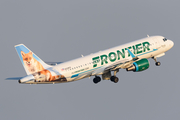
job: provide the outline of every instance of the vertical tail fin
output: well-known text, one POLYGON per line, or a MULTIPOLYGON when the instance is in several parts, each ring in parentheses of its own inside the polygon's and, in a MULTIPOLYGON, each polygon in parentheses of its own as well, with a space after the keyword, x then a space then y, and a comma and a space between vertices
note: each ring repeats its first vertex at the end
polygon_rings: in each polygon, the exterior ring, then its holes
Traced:
POLYGON ((16 45, 15 48, 19 56, 22 63, 27 74, 27 75, 35 73, 44 70, 42 69, 46 69, 51 66, 48 65, 37 56, 30 50, 24 45, 22 44, 18 44, 20 45, 16 45))

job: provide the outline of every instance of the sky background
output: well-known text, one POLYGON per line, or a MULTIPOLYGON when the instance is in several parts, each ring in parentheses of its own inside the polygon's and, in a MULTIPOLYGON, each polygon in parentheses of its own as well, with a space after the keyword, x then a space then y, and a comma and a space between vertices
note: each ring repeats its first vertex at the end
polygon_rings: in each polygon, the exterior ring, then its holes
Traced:
POLYGON ((1 57, 0 68, 1 73, 0 78, 0 120, 79 120, 171 120, 180 120, 180 92, 179 61, 178 46, 180 42, 179 32, 180 28, 180 13, 179 0, 89 0, 0 0, 0 53, 1 57), (134 72, 126 72, 126 70, 121 70, 117 75, 121 80, 116 84, 110 81, 102 81, 96 85, 93 82, 93 77, 74 82, 51 85, 28 85, 20 84, 16 81, 8 81, 4 78, 11 77, 19 77, 27 75, 13 46, 22 43, 23 43, 44 61, 58 62, 62 62, 81 57, 81 54, 86 55, 146 37, 147 33, 151 36, 156 35, 162 35, 169 39, 174 41, 175 45, 166 55, 158 59, 161 63, 160 67, 155 66, 155 62, 150 58, 150 68, 145 71, 136 73, 134 72))

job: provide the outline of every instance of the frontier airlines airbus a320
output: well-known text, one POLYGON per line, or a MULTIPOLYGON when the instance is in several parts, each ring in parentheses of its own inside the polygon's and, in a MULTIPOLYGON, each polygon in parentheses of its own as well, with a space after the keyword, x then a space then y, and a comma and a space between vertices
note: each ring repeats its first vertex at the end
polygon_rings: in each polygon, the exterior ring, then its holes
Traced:
POLYGON ((16 78, 6 78, 9 79, 19 80, 19 83, 30 84, 50 84, 70 82, 82 79, 88 77, 95 76, 92 82, 97 83, 101 81, 101 79, 106 80, 110 80, 115 83, 119 82, 119 78, 115 75, 118 71, 119 73, 119 69, 126 69, 127 71, 131 71, 138 72, 143 71, 149 68, 149 63, 148 58, 154 58, 156 66, 160 66, 160 62, 157 61, 157 58, 165 55, 165 52, 169 50, 173 47, 174 43, 170 40, 162 36, 147 36, 149 37, 132 42, 102 51, 75 59, 67 62, 53 64, 48 64, 44 62, 36 55, 24 45, 20 44, 15 46, 16 50, 28 76, 16 78), (101 75, 103 77, 98 77, 101 75), (113 72, 113 75, 110 73, 113 72))

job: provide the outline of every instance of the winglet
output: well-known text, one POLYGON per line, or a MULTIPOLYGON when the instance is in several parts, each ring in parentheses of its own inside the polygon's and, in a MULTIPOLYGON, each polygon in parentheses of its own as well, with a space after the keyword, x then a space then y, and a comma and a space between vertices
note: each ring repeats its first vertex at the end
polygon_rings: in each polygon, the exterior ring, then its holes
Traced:
POLYGON ((134 58, 137 57, 128 49, 127 49, 133 59, 134 58))
POLYGON ((132 53, 129 49, 127 49, 129 53, 133 59, 134 60, 140 59, 132 53))

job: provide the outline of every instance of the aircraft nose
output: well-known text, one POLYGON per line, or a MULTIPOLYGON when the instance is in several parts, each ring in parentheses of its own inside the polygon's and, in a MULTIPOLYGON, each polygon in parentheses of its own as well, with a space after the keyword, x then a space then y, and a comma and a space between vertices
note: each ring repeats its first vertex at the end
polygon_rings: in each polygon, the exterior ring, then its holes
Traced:
POLYGON ((169 46, 172 48, 174 46, 174 42, 171 40, 169 40, 169 46))

